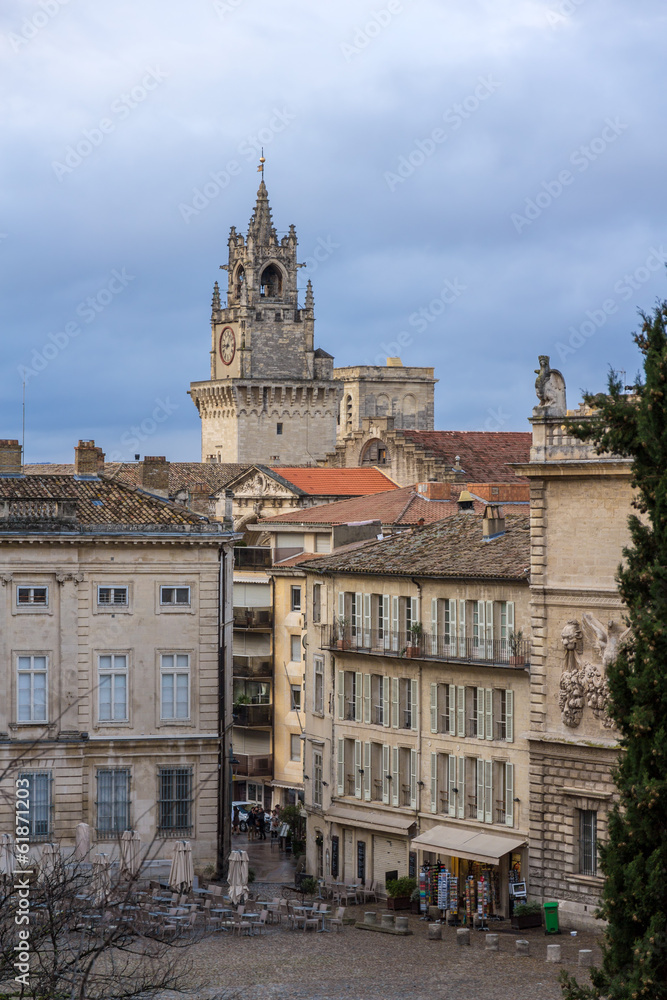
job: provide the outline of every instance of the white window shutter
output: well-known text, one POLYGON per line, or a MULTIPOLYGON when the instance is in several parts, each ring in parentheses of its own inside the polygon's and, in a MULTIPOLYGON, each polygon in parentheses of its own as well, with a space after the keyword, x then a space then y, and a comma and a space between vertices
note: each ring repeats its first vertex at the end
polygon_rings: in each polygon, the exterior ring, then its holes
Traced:
POLYGON ((399 600, 398 596, 391 596, 391 647, 393 651, 398 651, 399 635, 399 600))
POLYGON ((438 600, 434 598, 431 601, 431 618, 430 622, 431 644, 431 655, 437 655, 438 651, 438 600))
POLYGON ((361 772, 362 768, 362 742, 359 740, 354 740, 354 793, 355 797, 360 799, 362 796, 362 776, 361 772))
POLYGON ((459 791, 458 800, 458 807, 457 812, 458 818, 465 818, 465 757, 458 757, 458 787, 459 791))
POLYGON ((430 709, 431 731, 433 734, 438 732, 438 683, 430 683, 430 709))
POLYGON ((420 622, 420 617, 419 598, 417 597, 410 598, 411 606, 410 615, 411 621, 411 625, 415 623, 420 622))
POLYGON ((485 735, 485 689, 477 687, 477 737, 480 739, 484 739, 485 735))
POLYGON ((371 631, 372 627, 371 612, 371 595, 364 592, 363 597, 363 643, 364 647, 369 648, 371 647, 371 631))
POLYGON ((514 691, 509 689, 505 693, 506 715, 506 740, 509 742, 513 742, 514 738, 514 691))
POLYGON ((364 673, 363 676, 363 720, 364 724, 371 724, 371 675, 364 673))
POLYGON ((338 709, 338 716, 339 720, 345 720, 345 672, 340 669, 337 673, 337 687, 338 709))
POLYGON ((456 812, 456 794, 454 790, 457 786, 457 766, 456 768, 457 758, 453 755, 449 755, 448 760, 449 764, 448 769, 448 815, 455 818, 456 812))
POLYGON ((459 600, 458 605, 458 621, 459 643, 459 656, 466 656, 466 604, 465 600, 459 600))
POLYGON ((431 779, 430 783, 431 799, 430 809, 432 813, 436 813, 438 810, 438 754, 433 752, 430 754, 431 764, 431 779))
POLYGON ((382 595, 382 623, 383 645, 384 649, 390 649, 390 615, 389 611, 390 605, 390 599, 389 595, 382 595))
POLYGON ((391 746, 391 773, 392 777, 391 784, 391 802, 393 806, 398 806, 400 789, 399 784, 399 747, 391 746))
POLYGON ((390 783, 389 779, 390 769, 390 745, 382 745, 382 802, 389 805, 390 797, 389 789, 390 783))
POLYGON ((418 754, 416 749, 410 749, 410 779, 409 783, 410 793, 410 807, 415 810, 417 806, 417 776, 418 754))
POLYGON ((460 737, 465 737, 465 724, 466 720, 465 713, 465 686, 457 686, 457 735, 460 737))
POLYGON ((343 591, 339 591, 338 596, 338 615, 339 619, 345 617, 345 594, 343 591))
POLYGON ((449 599, 447 603, 449 615, 450 639, 450 645, 456 647, 457 635, 457 601, 454 599, 449 599))
POLYGON ((363 766, 364 770, 363 781, 363 796, 365 801, 371 801, 372 775, 371 771, 372 757, 372 748, 370 742, 364 742, 364 761, 363 766))
POLYGON ((399 678, 391 678, 391 724, 392 728, 399 728, 399 678))
POLYGON ((386 728, 390 726, 390 678, 386 676, 383 676, 382 681, 382 712, 383 724, 386 728))
POLYGON ((493 762, 489 760, 484 761, 484 782, 485 786, 484 803, 484 817, 486 823, 493 823, 493 799, 492 778, 493 762))
POLYGON ((515 623, 515 602, 507 602, 506 605, 507 620, 507 624, 508 634, 514 631, 515 623))
POLYGON ((362 721, 362 672, 355 672, 354 708, 354 719, 357 723, 362 721))
POLYGON ((362 602, 362 594, 358 592, 354 593, 353 620, 353 635, 357 640, 356 644, 357 646, 361 645, 362 602))
POLYGON ((486 605, 485 617, 486 633, 486 659, 493 659, 494 619, 494 607, 493 602, 487 600, 486 605))
POLYGON ((514 827, 514 765, 511 763, 505 763, 505 822, 508 827, 514 827))
POLYGON ((449 735, 454 736, 456 735, 456 687, 453 683, 448 685, 449 691, 449 723, 448 727, 449 735))
POLYGON ((481 759, 476 759, 476 817, 478 821, 484 822, 484 798, 485 794, 484 775, 484 761, 481 759))
POLYGON ((344 775, 345 754, 344 739, 339 739, 338 742, 337 769, 337 791, 340 796, 344 795, 345 773, 344 775))
POLYGON ((416 679, 410 679, 411 693, 411 730, 416 731, 420 728, 419 723, 419 681, 416 679))
POLYGON ((485 736, 487 740, 491 740, 494 738, 493 727, 493 689, 485 689, 485 736))

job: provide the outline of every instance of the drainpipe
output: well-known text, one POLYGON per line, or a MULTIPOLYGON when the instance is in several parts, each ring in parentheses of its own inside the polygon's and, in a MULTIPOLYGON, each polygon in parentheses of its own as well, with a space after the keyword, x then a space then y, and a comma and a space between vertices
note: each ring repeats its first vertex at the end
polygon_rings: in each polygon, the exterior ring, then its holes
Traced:
POLYGON ((228 690, 231 674, 231 664, 226 663, 227 633, 234 619, 226 620, 228 592, 227 581, 227 560, 233 559, 233 549, 222 544, 219 549, 219 598, 218 621, 218 737, 219 741, 218 762, 218 807, 216 875, 219 880, 226 878, 228 869, 228 860, 231 849, 231 831, 232 769, 229 750, 232 719, 227 720, 227 715, 231 708, 231 701, 228 690))
MULTIPOLYGON (((421 779, 422 767, 422 720, 423 686, 422 682, 423 676, 423 665, 421 661, 419 663, 419 706, 418 729, 418 774, 416 804, 415 813, 417 823, 418 821, 418 815, 421 810, 421 800, 423 783, 421 779)), ((422 587, 416 578, 411 578, 411 582, 415 584, 419 592, 419 599, 420 619, 423 614, 423 608, 422 587)))

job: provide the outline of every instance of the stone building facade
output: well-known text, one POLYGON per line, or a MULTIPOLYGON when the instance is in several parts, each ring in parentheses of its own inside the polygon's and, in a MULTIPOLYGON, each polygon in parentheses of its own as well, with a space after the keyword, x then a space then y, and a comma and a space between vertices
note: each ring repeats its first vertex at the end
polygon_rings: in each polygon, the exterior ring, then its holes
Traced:
POLYGON ((607 696, 605 670, 625 632, 624 613, 614 577, 629 537, 627 521, 631 506, 630 461, 595 453, 593 447, 570 436, 565 421, 568 415, 586 419, 586 409, 567 411, 563 375, 550 368, 546 357, 537 381, 539 404, 532 413, 533 440, 530 461, 516 470, 531 481, 531 617, 532 622, 530 752, 531 782, 530 801, 531 815, 530 890, 535 899, 558 899, 561 916, 570 927, 591 926, 602 883, 597 864, 597 843, 606 837, 608 813, 616 794, 611 774, 619 750, 616 735, 605 712, 607 696))
POLYGON ((200 413, 202 425, 202 460, 226 463, 314 463, 334 447, 341 386, 333 377, 333 358, 326 351, 314 348, 314 297, 309 280, 303 306, 299 306, 297 288, 297 238, 294 226, 279 240, 272 221, 266 186, 262 177, 254 212, 245 237, 232 226, 228 242, 227 290, 222 296, 217 281, 214 287, 211 322, 210 380, 192 383, 189 392, 200 413))
MULTIPOLYGON (((0 461, 0 653, 4 698, 0 707, 0 754, 4 791, 0 801, 0 826, 9 830, 13 781, 19 771, 31 781, 30 840, 38 853, 40 843, 56 839, 64 848, 73 847, 76 824, 87 821, 99 849, 115 855, 123 829, 136 829, 151 857, 169 858, 174 837, 191 839, 197 863, 216 863, 220 804, 228 806, 228 787, 219 788, 220 756, 228 760, 225 720, 219 718, 219 667, 231 658, 232 535, 223 525, 99 474, 105 456, 90 442, 79 442, 73 475, 22 475, 18 442, 1 442, 0 461)), ((222 697, 231 718, 231 673, 222 697)))
POLYGON ((345 436, 361 429, 364 417, 392 417, 396 428, 428 431, 434 429, 434 388, 436 381, 433 368, 403 366, 400 358, 387 358, 387 367, 375 366, 351 366, 334 369, 334 377, 343 382, 343 396, 340 406, 337 440, 341 441, 345 436))

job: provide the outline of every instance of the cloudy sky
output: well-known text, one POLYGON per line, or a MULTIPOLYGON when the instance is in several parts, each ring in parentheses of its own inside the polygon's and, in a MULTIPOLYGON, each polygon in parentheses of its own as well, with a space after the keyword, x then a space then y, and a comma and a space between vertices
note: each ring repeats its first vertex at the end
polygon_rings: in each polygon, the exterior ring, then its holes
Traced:
POLYGON ((258 148, 265 145, 267 187, 278 232, 296 224, 302 258, 315 288, 316 343, 335 355, 338 364, 375 363, 399 353, 404 363, 436 367, 436 428, 527 430, 538 354, 548 354, 565 376, 572 406, 583 388, 602 389, 609 366, 633 376, 640 360, 631 339, 639 309, 666 295, 665 109, 664 44, 667 13, 656 0, 354 0, 261 2, 257 0, 113 0, 4 0, 0 14, 3 155, 0 165, 0 260, 3 330, 0 437, 20 437, 22 380, 26 378, 26 460, 70 460, 75 440, 92 437, 114 458, 163 453, 173 460, 199 459, 199 419, 185 390, 209 371, 211 293, 232 223, 245 231, 256 195, 258 148))

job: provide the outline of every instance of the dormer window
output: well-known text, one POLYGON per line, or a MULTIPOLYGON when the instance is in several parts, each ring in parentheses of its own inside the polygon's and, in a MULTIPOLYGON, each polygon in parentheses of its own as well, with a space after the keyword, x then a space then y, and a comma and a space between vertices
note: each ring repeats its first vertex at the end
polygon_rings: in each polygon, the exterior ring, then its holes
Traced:
POLYGON ((262 273, 260 280, 260 293, 261 297, 270 298, 277 298, 282 296, 282 271, 274 264, 269 264, 262 273))

